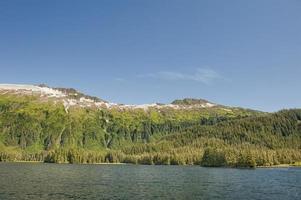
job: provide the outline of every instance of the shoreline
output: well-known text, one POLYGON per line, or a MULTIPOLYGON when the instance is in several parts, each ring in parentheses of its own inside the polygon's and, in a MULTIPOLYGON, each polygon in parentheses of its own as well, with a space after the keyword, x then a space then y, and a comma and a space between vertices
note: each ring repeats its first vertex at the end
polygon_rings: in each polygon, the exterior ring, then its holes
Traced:
POLYGON ((299 167, 300 169, 301 165, 287 164, 281 164, 279 165, 265 166, 258 166, 255 168, 293 168, 297 167, 298 168, 299 167))
POLYGON ((62 163, 53 163, 41 161, 0 161, 0 163, 34 163, 39 164, 37 163, 48 164, 68 164, 73 165, 71 164, 80 165, 126 165, 130 163, 66 163, 68 162, 62 163))
MULTIPOLYGON (((32 163, 39 164, 43 163, 48 164, 68 164, 73 165, 71 164, 80 165, 144 165, 142 164, 123 163, 49 163, 41 161, 0 161, 0 163, 32 163)), ((257 166, 254 168, 247 168, 226 166, 222 167, 208 167, 211 168, 225 168, 242 169, 251 169, 262 168, 260 169, 269 168, 300 168, 301 166, 301 165, 297 164, 278 164, 280 165, 262 166, 257 166)), ((205 166, 197 165, 169 165, 170 166, 198 166, 203 167, 205 166)), ((158 165, 153 165, 156 166, 160 166, 158 165)), ((168 166, 168 165, 164 165, 164 166, 168 166)))

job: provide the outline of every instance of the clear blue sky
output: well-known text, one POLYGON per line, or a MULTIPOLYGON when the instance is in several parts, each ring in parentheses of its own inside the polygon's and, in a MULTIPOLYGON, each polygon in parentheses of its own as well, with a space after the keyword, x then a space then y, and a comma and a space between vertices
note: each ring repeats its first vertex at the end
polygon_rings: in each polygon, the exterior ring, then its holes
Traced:
POLYGON ((0 83, 23 83, 32 84, 45 83, 51 86, 74 87, 84 92, 114 102, 135 104, 157 102, 167 103, 175 99, 186 97, 203 98, 226 105, 247 107, 267 111, 274 111, 284 108, 301 107, 301 0, 295 0, 226 0, 104 0, 86 1, 72 0, 1 0, 0 5, 0 83))

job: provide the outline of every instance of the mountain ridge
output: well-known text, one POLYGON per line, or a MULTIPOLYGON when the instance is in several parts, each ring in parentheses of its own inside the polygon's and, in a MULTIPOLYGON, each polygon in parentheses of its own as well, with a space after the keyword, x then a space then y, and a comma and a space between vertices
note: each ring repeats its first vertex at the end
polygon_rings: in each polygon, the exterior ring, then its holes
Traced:
POLYGON ((8 93, 11 91, 16 94, 34 95, 39 93, 43 96, 41 97, 57 98, 62 100, 67 110, 71 106, 79 105, 83 107, 89 107, 93 106, 110 108, 115 107, 123 109, 147 109, 151 107, 159 108, 164 108, 166 107, 176 109, 206 108, 214 107, 219 105, 203 99, 185 98, 181 100, 175 100, 168 104, 157 103, 136 105, 134 104, 120 104, 109 102, 98 97, 87 95, 73 88, 50 87, 44 84, 35 85, 19 84, 0 84, 0 92, 4 92, 8 93))

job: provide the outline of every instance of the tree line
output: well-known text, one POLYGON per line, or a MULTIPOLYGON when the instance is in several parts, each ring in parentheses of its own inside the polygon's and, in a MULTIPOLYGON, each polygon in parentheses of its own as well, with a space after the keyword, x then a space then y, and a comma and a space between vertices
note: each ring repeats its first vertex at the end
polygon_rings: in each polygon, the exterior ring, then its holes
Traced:
POLYGON ((50 102, 42 102, 34 97, 28 97, 0 96, 0 161, 36 161, 60 163, 100 163, 105 162, 112 163, 119 162, 137 164, 188 165, 246 167, 267 166, 281 164, 290 164, 301 161, 301 109, 285 110, 275 113, 265 113, 237 108, 226 109, 222 107, 184 110, 165 109, 161 110, 153 109, 146 111, 142 109, 132 110, 103 110, 73 107, 66 113, 63 105, 50 102))

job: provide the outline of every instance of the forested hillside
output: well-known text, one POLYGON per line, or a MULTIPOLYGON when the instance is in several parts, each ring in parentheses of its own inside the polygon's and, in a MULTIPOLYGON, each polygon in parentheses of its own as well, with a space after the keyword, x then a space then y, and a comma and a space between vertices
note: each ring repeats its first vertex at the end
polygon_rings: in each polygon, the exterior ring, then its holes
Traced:
MULTIPOLYGON (((156 108, 142 109, 121 109, 116 108, 106 109, 83 107, 69 107, 68 112, 62 103, 49 100, 43 100, 33 95, 23 95, 1 94, 0 99, 0 161, 39 161, 61 163, 88 163, 117 162, 141 164, 167 164, 178 165, 193 164, 207 166, 221 166, 244 167, 266 166, 280 164, 290 164, 301 161, 301 109, 285 110, 275 113, 266 113, 244 109, 219 106, 205 108, 183 109, 176 109, 165 107, 161 109, 156 108)), ((197 104, 206 100, 176 100, 174 104, 197 104)))

